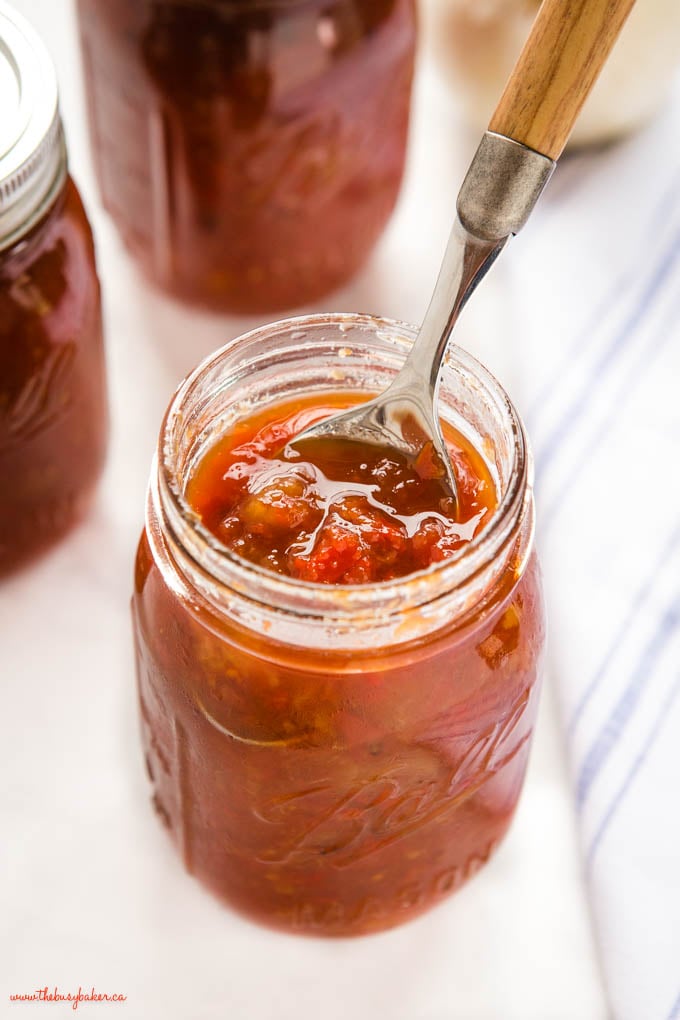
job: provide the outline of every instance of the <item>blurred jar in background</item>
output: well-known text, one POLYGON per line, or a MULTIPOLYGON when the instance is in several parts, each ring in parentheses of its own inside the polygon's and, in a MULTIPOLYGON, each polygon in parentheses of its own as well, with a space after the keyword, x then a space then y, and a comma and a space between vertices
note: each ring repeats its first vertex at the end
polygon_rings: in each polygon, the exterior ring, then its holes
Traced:
POLYGON ((104 462, 107 423, 100 295, 91 230, 77 188, 68 175, 55 72, 49 54, 31 26, 8 5, 0 0, 0 574, 7 573, 60 538, 82 516, 104 462))
MULTIPOLYGON (((426 38, 440 66, 454 89, 465 119, 477 131, 486 126, 526 39, 540 5, 539 0, 421 0, 426 38)), ((633 9, 608 62, 582 110, 570 140, 570 146, 608 142, 640 126, 650 119, 667 95, 676 69, 680 66, 680 2, 676 0, 639 0, 633 9)))
POLYGON ((251 312, 271 311, 310 302, 346 281, 362 265, 384 227, 396 201, 403 173, 415 41, 414 0, 108 0, 78 0, 92 148, 103 201, 128 247, 151 279, 178 298, 226 311, 251 312))

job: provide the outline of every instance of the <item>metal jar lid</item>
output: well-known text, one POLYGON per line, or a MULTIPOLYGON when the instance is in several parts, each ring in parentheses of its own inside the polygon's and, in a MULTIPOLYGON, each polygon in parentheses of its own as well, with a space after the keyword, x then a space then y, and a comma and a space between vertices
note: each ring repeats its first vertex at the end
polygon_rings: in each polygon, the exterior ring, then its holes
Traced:
POLYGON ((4 1, 0 0, 0 250, 5 249, 23 236, 46 212, 63 186, 67 171, 67 158, 58 102, 58 90, 55 69, 49 54, 40 37, 27 20, 4 1))

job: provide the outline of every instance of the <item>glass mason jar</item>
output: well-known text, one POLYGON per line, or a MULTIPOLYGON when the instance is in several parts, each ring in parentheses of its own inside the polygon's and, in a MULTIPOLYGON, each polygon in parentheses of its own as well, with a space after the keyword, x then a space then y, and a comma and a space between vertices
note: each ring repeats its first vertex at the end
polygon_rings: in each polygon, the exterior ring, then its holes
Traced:
POLYGON ((389 320, 338 314, 286 320, 248 333, 211 356, 181 385, 164 419, 147 502, 146 526, 138 550, 133 606, 143 741, 156 811, 179 848, 186 868, 231 906, 270 926, 311 934, 360 934, 400 924, 456 889, 486 862, 509 826, 522 785, 537 706, 544 623, 539 571, 532 548, 534 519, 530 458, 522 425, 500 385, 468 354, 452 348, 441 384, 441 415, 475 443, 491 468, 500 503, 490 524, 454 558, 396 581, 356 586, 317 585, 273 574, 231 553, 202 525, 183 497, 188 477, 204 450, 229 426, 265 403, 340 390, 374 391, 385 386, 402 363, 416 330, 389 320))
POLYGON ((363 263, 384 227, 398 195, 404 163, 415 40, 414 0, 167 0, 77 0, 92 145, 102 199, 128 247, 151 279, 178 298, 222 310, 252 312, 277 310, 309 302, 345 282, 363 263))
POLYGON ((107 424, 101 308, 92 233, 75 184, 68 175, 55 72, 47 51, 32 27, 7 4, 0 2, 0 295, 0 574, 6 573, 61 537, 82 516, 104 463, 107 424))

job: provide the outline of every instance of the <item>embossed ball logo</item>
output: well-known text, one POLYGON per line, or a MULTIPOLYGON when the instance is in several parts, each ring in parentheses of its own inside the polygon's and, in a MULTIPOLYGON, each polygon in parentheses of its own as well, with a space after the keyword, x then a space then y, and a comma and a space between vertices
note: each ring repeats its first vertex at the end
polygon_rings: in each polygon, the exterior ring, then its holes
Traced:
POLYGON ((282 830, 281 842, 277 842, 275 832, 272 846, 257 857, 262 863, 301 864, 320 856, 337 868, 347 867, 453 812, 517 755, 529 738, 531 732, 525 732, 516 740, 511 739, 526 708, 530 693, 524 690, 504 718, 471 737, 462 756, 452 765, 433 748, 405 748, 397 763, 342 790, 329 783, 313 784, 304 789, 274 798, 255 812, 259 818, 282 830))

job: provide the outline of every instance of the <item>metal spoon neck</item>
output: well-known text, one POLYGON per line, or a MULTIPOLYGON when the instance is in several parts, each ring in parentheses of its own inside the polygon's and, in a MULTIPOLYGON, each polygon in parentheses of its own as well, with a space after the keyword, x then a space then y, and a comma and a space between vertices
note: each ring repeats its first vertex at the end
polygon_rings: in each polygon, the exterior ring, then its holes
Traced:
POLYGON ((409 390, 418 383, 426 386, 431 394, 435 393, 442 363, 452 331, 465 304, 506 243, 507 237, 491 241, 478 238, 468 232, 456 218, 447 246, 439 275, 421 328, 402 370, 390 389, 405 389, 407 379, 409 390))

